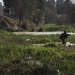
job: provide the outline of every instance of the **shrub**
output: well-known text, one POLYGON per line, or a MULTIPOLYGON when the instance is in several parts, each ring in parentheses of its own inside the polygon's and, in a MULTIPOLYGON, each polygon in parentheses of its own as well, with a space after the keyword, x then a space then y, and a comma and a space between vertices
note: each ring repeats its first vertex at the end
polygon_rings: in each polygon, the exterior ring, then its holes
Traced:
POLYGON ((43 30, 44 29, 40 28, 36 31, 41 32, 43 32, 43 30))

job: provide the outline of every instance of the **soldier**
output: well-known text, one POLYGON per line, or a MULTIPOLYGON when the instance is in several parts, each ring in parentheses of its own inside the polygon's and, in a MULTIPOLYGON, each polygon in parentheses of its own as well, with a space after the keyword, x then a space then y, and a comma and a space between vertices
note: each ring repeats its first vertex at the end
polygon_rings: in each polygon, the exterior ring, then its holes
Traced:
POLYGON ((59 37, 60 40, 61 38, 62 44, 66 44, 66 43, 65 39, 69 37, 67 36, 71 36, 65 32, 67 31, 64 31, 64 33, 62 33, 59 37))

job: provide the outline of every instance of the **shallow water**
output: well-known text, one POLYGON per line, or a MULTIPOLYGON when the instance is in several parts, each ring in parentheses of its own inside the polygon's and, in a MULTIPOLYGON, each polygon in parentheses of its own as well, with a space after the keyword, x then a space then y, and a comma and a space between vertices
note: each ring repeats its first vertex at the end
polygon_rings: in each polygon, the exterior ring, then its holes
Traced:
MULTIPOLYGON (((23 34, 32 35, 54 35, 63 33, 63 31, 55 31, 51 32, 13 32, 14 34, 19 35, 25 35, 23 34)), ((69 32, 66 34, 75 35, 75 33, 71 32, 69 32)))

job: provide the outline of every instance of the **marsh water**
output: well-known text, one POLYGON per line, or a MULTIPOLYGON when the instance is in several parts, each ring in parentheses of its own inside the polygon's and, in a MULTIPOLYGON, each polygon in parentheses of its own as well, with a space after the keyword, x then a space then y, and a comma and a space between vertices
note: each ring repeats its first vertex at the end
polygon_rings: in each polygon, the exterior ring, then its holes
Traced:
MULTIPOLYGON (((51 32, 13 32, 14 34, 19 35, 25 35, 23 34, 32 35, 54 35, 63 33, 63 31, 55 31, 51 32)), ((71 35, 75 35, 75 33, 71 32, 66 32, 71 35)))

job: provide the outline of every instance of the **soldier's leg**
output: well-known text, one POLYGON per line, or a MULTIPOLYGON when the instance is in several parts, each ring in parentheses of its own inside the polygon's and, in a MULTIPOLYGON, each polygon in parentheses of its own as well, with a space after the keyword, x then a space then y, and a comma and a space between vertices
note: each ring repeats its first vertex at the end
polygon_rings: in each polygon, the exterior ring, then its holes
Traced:
POLYGON ((62 39, 62 44, 66 44, 66 43, 64 39, 62 39))
POLYGON ((64 44, 66 44, 66 41, 64 39, 64 44))

